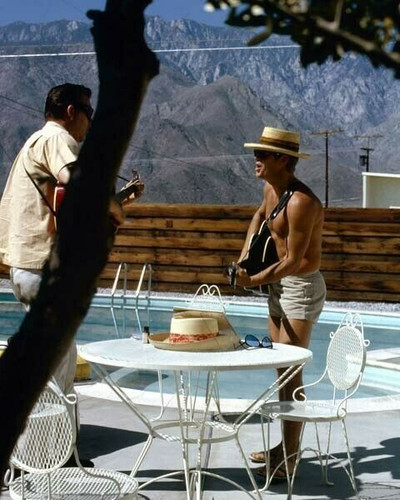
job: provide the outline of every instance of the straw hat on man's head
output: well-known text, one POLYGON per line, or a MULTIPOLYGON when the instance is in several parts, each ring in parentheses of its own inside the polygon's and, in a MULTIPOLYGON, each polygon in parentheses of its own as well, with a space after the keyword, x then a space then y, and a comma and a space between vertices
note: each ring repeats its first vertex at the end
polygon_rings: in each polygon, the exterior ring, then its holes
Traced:
POLYGON ((264 127, 264 128, 258 143, 245 143, 243 147, 256 150, 263 150, 285 154, 295 157, 305 159, 309 159, 311 155, 299 152, 300 137, 299 133, 270 127, 264 127))

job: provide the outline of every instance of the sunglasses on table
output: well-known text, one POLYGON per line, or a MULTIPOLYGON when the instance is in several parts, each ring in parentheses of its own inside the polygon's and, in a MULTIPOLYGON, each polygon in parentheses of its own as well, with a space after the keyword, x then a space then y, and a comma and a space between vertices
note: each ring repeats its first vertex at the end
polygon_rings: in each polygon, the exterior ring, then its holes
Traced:
POLYGON ((279 159, 282 155, 281 153, 268 151, 264 150, 254 150, 254 157, 263 160, 269 158, 279 159))
POLYGON ((91 106, 83 103, 76 103, 74 106, 74 107, 83 112, 89 121, 91 121, 94 110, 91 106))
POLYGON ((268 348, 272 349, 273 347, 272 341, 270 337, 266 336, 260 340, 254 335, 250 334, 247 334, 244 339, 240 340, 240 346, 244 347, 244 348, 248 347, 255 348, 268 348))

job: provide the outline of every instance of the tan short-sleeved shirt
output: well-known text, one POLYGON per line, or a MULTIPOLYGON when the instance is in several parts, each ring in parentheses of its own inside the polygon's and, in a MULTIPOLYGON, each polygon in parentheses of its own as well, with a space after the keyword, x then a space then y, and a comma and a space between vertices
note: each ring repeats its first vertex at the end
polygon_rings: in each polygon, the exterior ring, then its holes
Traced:
POLYGON ((41 269, 49 254, 54 235, 52 215, 49 208, 25 171, 27 170, 48 200, 52 205, 55 184, 60 170, 67 165, 76 161, 79 150, 79 144, 62 126, 55 122, 49 120, 43 128, 32 135, 25 143, 15 160, 10 171, 0 204, 0 261, 9 266, 30 269, 41 269))

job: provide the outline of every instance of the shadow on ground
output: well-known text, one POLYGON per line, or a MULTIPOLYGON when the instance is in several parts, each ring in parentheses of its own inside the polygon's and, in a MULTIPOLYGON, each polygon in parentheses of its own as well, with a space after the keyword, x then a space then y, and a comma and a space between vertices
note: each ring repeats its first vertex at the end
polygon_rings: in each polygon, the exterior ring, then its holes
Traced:
POLYGON ((145 442, 147 439, 148 435, 141 432, 137 432, 115 428, 86 424, 82 424, 80 428, 78 447, 80 455, 91 459, 108 454, 145 442))

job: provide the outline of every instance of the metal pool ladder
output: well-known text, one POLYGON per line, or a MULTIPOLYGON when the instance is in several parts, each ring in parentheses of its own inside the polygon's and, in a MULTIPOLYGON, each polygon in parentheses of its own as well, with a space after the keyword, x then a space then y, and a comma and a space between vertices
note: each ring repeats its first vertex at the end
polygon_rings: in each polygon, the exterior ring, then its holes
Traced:
MULTIPOLYGON (((111 292, 111 299, 110 308, 115 331, 118 338, 125 337, 126 331, 126 311, 133 308, 137 322, 138 334, 137 338, 140 339, 143 331, 143 326, 139 311, 139 300, 143 299, 147 301, 147 326, 149 326, 150 319, 149 304, 151 291, 152 275, 152 266, 148 262, 143 265, 136 289, 133 294, 127 294, 128 264, 122 261, 118 266, 111 292), (122 336, 121 334, 116 315, 118 309, 122 311, 122 336), (133 300, 133 306, 128 305, 128 300, 133 300), (122 279, 122 288, 117 287, 122 279), (147 287, 143 288, 144 284, 147 287)), ((136 338, 133 333, 132 338, 136 338)))
MULTIPOLYGON (((139 310, 139 299, 145 299, 147 303, 147 315, 146 326, 149 327, 150 323, 150 299, 152 279, 152 266, 148 262, 143 265, 136 289, 132 295, 127 295, 128 264, 122 261, 118 266, 111 292, 111 298, 110 309, 116 334, 118 338, 125 337, 126 331, 126 310, 134 309, 137 325, 137 336, 134 332, 131 336, 134 341, 142 342, 142 337, 143 327, 139 310), (122 337, 121 335, 116 316, 116 309, 122 310, 122 337), (133 306, 128 306, 128 300, 133 299, 133 306), (122 279, 122 288, 117 287, 122 279), (144 285, 148 286, 142 290, 144 285)), ((158 378, 160 397, 160 411, 159 415, 151 419, 153 421, 161 418, 165 410, 162 373, 159 369, 158 374, 158 378)))

